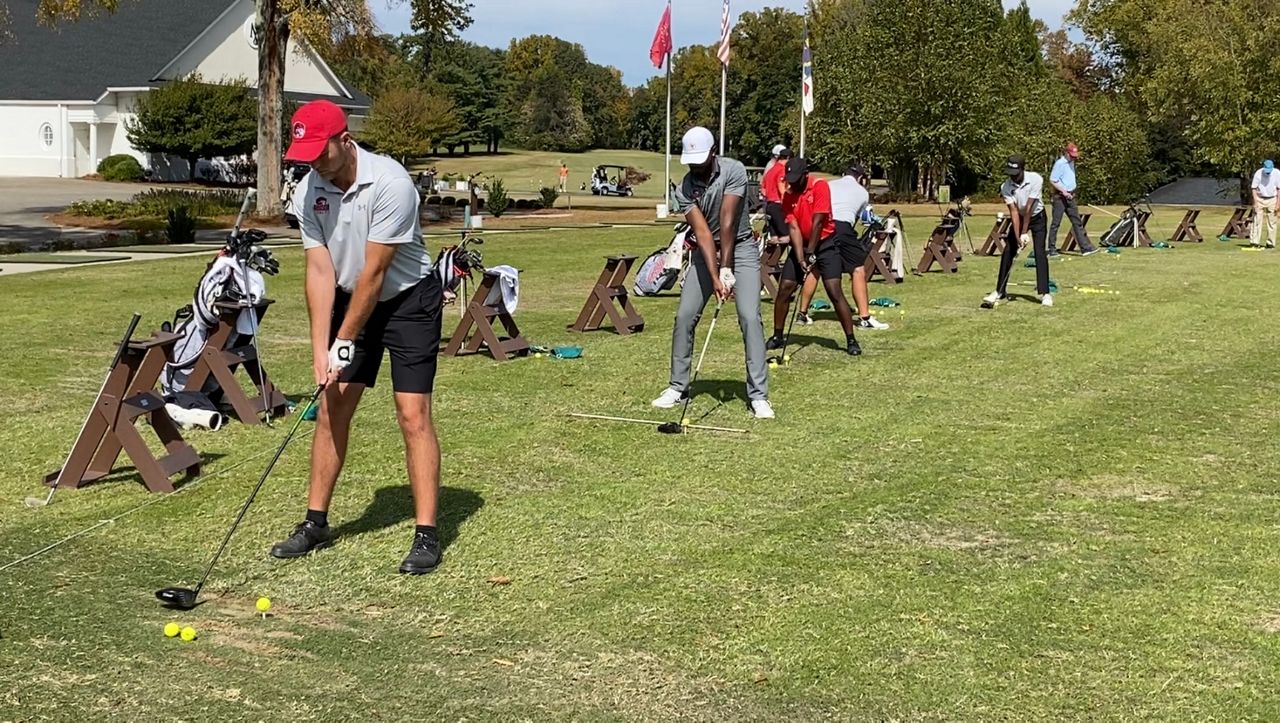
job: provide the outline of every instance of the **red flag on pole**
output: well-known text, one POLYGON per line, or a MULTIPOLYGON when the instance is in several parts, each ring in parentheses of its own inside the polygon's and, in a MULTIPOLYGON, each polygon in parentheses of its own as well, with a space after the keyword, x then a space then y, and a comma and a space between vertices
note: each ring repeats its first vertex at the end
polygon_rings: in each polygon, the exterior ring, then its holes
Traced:
POLYGON ((667 56, 673 48, 671 33, 671 6, 670 1, 663 14, 650 49, 650 58, 655 67, 661 69, 667 56))

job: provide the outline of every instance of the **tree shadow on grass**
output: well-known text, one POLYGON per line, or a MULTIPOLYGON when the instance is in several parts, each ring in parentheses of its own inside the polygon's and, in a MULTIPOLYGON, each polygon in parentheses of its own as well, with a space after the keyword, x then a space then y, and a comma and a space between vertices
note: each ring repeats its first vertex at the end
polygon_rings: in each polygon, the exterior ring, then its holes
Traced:
MULTIPOLYGON (((410 487, 406 484, 383 487, 376 491, 373 499, 359 519, 346 522, 334 530, 334 537, 356 535, 386 528, 414 518, 413 498, 410 487)), ((484 505, 484 498, 473 490, 444 486, 440 491, 437 528, 442 550, 447 548, 457 536, 462 525, 484 505)))

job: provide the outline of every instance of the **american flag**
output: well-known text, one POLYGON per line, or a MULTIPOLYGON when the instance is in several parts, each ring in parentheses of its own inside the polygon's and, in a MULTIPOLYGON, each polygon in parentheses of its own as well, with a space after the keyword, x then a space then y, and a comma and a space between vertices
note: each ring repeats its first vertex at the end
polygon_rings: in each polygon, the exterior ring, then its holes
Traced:
POLYGON ((729 0, 724 0, 722 15, 721 32, 721 38, 717 56, 722 64, 727 66, 729 64, 730 52, 730 7, 729 0))
POLYGON ((802 59, 802 105, 805 115, 812 114, 814 107, 814 84, 813 79, 812 56, 809 42, 808 31, 806 21, 802 59))

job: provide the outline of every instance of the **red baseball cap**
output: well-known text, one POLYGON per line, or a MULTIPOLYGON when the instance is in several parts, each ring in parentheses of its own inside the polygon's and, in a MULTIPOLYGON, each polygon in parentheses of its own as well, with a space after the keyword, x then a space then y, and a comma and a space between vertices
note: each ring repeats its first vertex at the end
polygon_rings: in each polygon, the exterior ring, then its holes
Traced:
POLYGON ((292 140, 285 156, 286 160, 312 164, 322 153, 329 140, 347 130, 347 119, 342 109, 330 101, 324 100, 315 100, 302 105, 293 116, 290 128, 292 140))
POLYGON ((1076 144, 1072 143, 1067 143, 1065 150, 1067 156, 1073 159, 1079 157, 1079 150, 1076 144))

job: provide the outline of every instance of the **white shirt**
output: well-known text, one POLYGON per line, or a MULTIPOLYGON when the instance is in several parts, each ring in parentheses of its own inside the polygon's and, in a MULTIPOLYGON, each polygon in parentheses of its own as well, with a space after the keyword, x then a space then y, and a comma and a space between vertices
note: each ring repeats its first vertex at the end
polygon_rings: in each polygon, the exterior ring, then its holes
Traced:
POLYGON ((357 175, 354 184, 344 193, 313 170, 301 182, 303 196, 294 203, 305 249, 327 247, 332 258, 338 286, 349 293, 354 291, 357 279, 364 267, 366 242, 399 246, 384 278, 380 300, 386 300, 415 285, 432 271, 432 262, 423 241, 419 218, 419 194, 408 172, 393 159, 357 148, 357 175))
POLYGON ((1264 199, 1276 197, 1278 190, 1280 190, 1280 170, 1273 171, 1269 174, 1264 174, 1261 168, 1254 175, 1252 181, 1251 188, 1254 189, 1259 197, 1264 199))
POLYGON ((833 221, 856 224, 870 200, 868 191, 852 175, 828 182, 831 196, 832 216, 833 221))
POLYGON ((1006 204, 1011 204, 1020 210, 1025 209, 1029 200, 1035 199, 1030 213, 1034 216, 1044 211, 1044 207, 1042 199, 1043 179, 1040 174, 1025 170, 1022 184, 1016 184, 1012 178, 1008 178, 1001 186, 1001 194, 1006 204))

